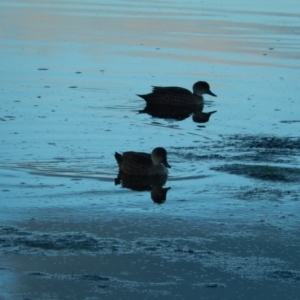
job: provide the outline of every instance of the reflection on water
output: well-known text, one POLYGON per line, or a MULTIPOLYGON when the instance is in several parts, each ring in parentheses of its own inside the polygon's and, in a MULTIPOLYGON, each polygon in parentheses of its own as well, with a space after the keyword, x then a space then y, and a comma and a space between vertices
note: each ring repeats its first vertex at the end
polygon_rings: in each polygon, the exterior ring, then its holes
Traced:
POLYGON ((165 119, 173 119, 179 121, 184 120, 192 115, 192 120, 197 123, 205 123, 209 121, 211 115, 218 111, 203 112, 204 102, 200 102, 195 106, 180 106, 164 105, 146 104, 146 107, 142 110, 139 111, 139 113, 146 113, 153 117, 165 119))
POLYGON ((150 191, 151 199, 156 203, 160 204, 165 202, 166 200, 167 193, 170 187, 165 188, 163 187, 167 181, 167 175, 157 176, 133 176, 127 175, 121 172, 120 172, 115 180, 115 185, 122 184, 122 187, 130 189, 134 191, 150 191))
POLYGON ((218 111, 213 111, 206 113, 201 111, 197 111, 193 116, 192 118, 194 122, 199 123, 205 123, 209 121, 210 117, 213 113, 217 112, 218 111))
POLYGON ((204 109, 203 108, 203 104, 200 103, 197 107, 189 106, 185 106, 181 107, 169 105, 164 105, 146 104, 146 107, 142 110, 139 111, 139 113, 146 113, 153 117, 167 119, 174 119, 178 121, 179 121, 183 120, 187 118, 193 113, 196 111, 204 109))

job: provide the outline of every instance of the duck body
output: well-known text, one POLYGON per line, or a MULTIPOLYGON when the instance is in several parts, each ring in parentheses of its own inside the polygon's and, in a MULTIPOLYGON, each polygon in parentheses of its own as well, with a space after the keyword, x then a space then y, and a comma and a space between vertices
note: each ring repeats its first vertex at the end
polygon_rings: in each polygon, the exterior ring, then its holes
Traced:
POLYGON ((210 91, 209 83, 202 81, 197 81, 193 86, 193 93, 187 89, 179 87, 163 87, 153 86, 152 93, 147 94, 143 95, 137 95, 143 99, 148 103, 146 104, 163 105, 186 106, 192 106, 197 105, 204 101, 202 94, 208 94, 213 96, 217 96, 210 91))
POLYGON ((165 149, 161 147, 158 147, 153 150, 151 154, 140 152, 129 151, 122 154, 116 152, 115 157, 119 167, 119 173, 123 173, 127 175, 136 176, 167 176, 168 172, 167 168, 171 167, 167 161, 167 153, 165 149))
POLYGON ((203 101, 203 97, 195 95, 187 89, 179 87, 160 87, 154 86, 152 91, 153 92, 145 95, 137 95, 140 97, 144 99, 147 103, 148 104, 152 104, 170 106, 175 106, 173 105, 179 106, 186 105, 190 106, 195 105, 200 101, 203 101))

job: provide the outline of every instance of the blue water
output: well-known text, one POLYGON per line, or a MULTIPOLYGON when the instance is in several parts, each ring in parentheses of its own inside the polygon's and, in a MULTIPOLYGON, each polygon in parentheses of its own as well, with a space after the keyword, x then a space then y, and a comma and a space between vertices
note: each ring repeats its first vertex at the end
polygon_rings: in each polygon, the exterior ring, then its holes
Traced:
MULTIPOLYGON (((26 209, 37 212, 49 206, 53 208, 67 206, 72 209, 94 205, 94 210, 117 212, 128 212, 211 216, 225 218, 229 212, 238 210, 240 216, 257 220, 259 216, 245 212, 260 206, 260 202, 245 202, 226 190, 234 188, 237 192, 245 186, 263 188, 266 184, 278 189, 278 182, 269 182, 213 171, 210 167, 227 163, 226 142, 229 136, 241 134, 255 136, 298 137, 300 128, 298 72, 299 66, 298 14, 292 9, 295 0, 281 8, 280 3, 271 11, 260 11, 261 2, 252 2, 246 7, 232 1, 223 7, 216 3, 191 2, 185 5, 180 2, 147 4, 119 1, 111 4, 92 2, 86 4, 75 2, 37 4, 1 2, 1 24, 6 30, 1 32, 1 105, 0 109, 1 127, 1 168, 2 218, 22 219, 26 209), (153 204, 147 192, 133 192, 113 185, 118 169, 112 153, 133 150, 150 152, 156 145, 168 149, 171 168, 167 186, 171 187, 165 203, 159 206, 153 204), (176 85, 190 89, 197 80, 208 81, 217 98, 207 97, 204 111, 217 110, 209 122, 200 127, 189 118, 181 122, 154 118, 137 112, 144 107, 144 101, 135 95, 149 92, 152 85, 176 85), (204 155, 224 155, 224 160, 200 159, 204 155), (225 147, 214 150, 215 143, 223 143, 225 147), (184 153, 178 156, 178 149, 184 153)), ((286 214, 299 208, 298 200, 291 203, 283 196, 281 207, 286 214)), ((299 168, 299 156, 293 154, 291 167, 299 168)), ((293 191, 298 188, 291 183, 293 191)))
POLYGON ((109 1, 0 1, 0 251, 3 258, 0 263, 0 298, 75 299, 158 299, 199 299, 199 294, 208 299, 257 299, 258 293, 265 299, 285 298, 294 299, 298 295, 299 275, 299 254, 300 172, 300 106, 299 102, 300 34, 298 0, 276 1, 220 1, 109 1), (114 184, 118 171, 114 153, 132 150, 150 152, 158 145, 166 148, 171 169, 165 187, 171 187, 163 204, 154 203, 149 191, 133 191, 114 184), (138 112, 145 107, 144 101, 136 95, 151 92, 151 86, 179 86, 189 89, 199 80, 207 81, 216 97, 205 95, 204 111, 217 111, 206 124, 194 123, 191 117, 182 121, 155 118, 138 112), (109 278, 108 282, 100 282, 101 276, 109 278))

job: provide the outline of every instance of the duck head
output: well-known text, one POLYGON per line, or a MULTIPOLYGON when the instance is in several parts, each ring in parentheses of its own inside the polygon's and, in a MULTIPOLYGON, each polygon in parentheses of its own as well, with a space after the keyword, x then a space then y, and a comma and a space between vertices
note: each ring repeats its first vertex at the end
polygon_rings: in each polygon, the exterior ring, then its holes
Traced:
POLYGON ((202 96, 204 94, 208 94, 212 96, 217 97, 217 95, 211 92, 210 87, 208 83, 203 81, 197 81, 193 86, 193 93, 199 96, 202 96))

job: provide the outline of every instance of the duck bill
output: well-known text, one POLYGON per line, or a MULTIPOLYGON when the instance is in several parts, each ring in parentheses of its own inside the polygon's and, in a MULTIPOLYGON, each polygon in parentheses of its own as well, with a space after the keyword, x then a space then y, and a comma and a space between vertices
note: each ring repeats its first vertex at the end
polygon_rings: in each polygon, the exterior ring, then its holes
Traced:
POLYGON ((168 168, 172 168, 171 167, 168 163, 166 159, 163 163, 164 166, 168 168))
POLYGON ((210 91, 210 90, 206 93, 212 96, 217 97, 217 95, 213 93, 210 91))

